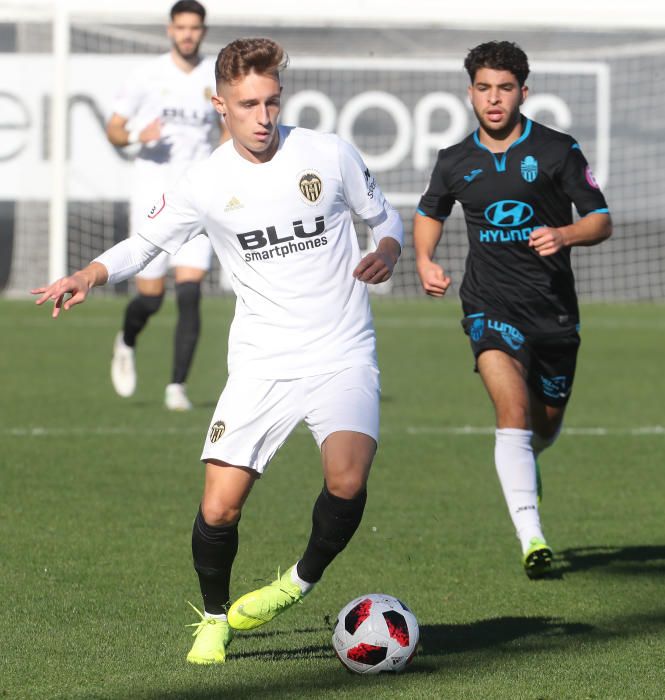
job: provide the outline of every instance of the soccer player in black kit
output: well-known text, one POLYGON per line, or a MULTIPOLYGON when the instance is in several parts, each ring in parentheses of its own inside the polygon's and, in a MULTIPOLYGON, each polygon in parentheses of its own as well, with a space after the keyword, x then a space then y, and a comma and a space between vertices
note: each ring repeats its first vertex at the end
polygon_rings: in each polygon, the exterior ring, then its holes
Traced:
POLYGON ((470 244, 460 293, 464 315, 462 325, 470 340, 477 368, 496 412, 495 464, 507 505, 521 545, 524 570, 531 579, 548 573, 553 554, 543 535, 538 508, 541 488, 536 458, 541 451, 552 444, 559 433, 573 381, 579 344, 579 313, 570 258, 571 247, 596 245, 610 236, 612 229, 608 206, 577 142, 570 136, 527 119, 519 111, 527 96, 528 58, 514 42, 486 42, 469 51, 464 64, 471 82, 467 91, 480 128, 459 143, 439 152, 427 190, 423 193, 414 221, 414 239, 418 274, 426 294, 443 297, 452 281, 432 258, 455 200, 462 205, 470 244), (572 211, 573 203, 580 217, 574 223, 572 211))

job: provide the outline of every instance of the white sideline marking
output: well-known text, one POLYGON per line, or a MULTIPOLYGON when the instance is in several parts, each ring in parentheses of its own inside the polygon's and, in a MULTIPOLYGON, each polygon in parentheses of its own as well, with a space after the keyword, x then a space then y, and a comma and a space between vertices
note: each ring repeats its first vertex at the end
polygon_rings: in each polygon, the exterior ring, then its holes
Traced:
POLYGON ((83 427, 79 428, 73 427, 57 428, 35 427, 15 427, 1 430, 2 434, 14 437, 35 437, 106 436, 122 436, 126 435, 149 436, 196 434, 204 436, 204 428, 189 428, 136 429, 131 427, 105 427, 93 428, 83 427))
POLYGON ((378 328, 453 328, 462 330, 460 319, 456 318, 440 317, 406 318, 378 318, 374 317, 374 325, 378 328))
MULTIPOLYGON (((665 426, 642 426, 633 428, 607 428, 603 427, 563 428, 562 434, 582 436, 610 436, 627 435, 632 436, 665 435, 665 426)), ((408 426, 405 431, 411 435, 487 435, 494 434, 496 427, 484 427, 468 426, 414 427, 408 426)))
MULTIPOLYGON (((202 428, 182 428, 138 429, 130 427, 102 427, 94 428, 80 427, 51 428, 43 427, 17 427, 0 429, 0 434, 10 437, 28 437, 95 436, 123 436, 127 435, 146 436, 181 435, 204 435, 206 429, 202 423, 202 428)), ((562 433, 566 435, 598 437, 613 436, 665 436, 665 426, 656 425, 627 428, 588 427, 574 427, 564 428, 562 433)), ((467 426, 406 426, 402 431, 386 428, 382 430, 382 434, 437 435, 463 436, 468 435, 493 435, 496 429, 491 426, 467 426)), ((308 432, 301 425, 297 432, 308 432)))

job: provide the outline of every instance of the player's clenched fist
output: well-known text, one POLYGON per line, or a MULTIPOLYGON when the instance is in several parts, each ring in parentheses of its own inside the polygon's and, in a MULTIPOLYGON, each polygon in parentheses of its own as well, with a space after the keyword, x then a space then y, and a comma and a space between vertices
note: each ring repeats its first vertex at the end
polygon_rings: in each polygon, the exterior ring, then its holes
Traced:
POLYGON ((541 256, 546 256, 554 254, 563 248, 565 244, 563 235, 559 229, 548 227, 543 227, 533 231, 530 236, 528 245, 536 251, 541 256))
POLYGON ((442 267, 431 261, 426 261, 417 263, 417 270, 424 290, 428 295, 438 297, 444 296, 451 283, 451 278, 446 275, 442 267))
POLYGON ((385 238, 380 240, 378 247, 375 251, 365 256, 359 263, 353 272, 353 276, 360 281, 370 284, 378 284, 389 280, 399 257, 401 251, 401 247, 395 239, 389 238, 385 238))

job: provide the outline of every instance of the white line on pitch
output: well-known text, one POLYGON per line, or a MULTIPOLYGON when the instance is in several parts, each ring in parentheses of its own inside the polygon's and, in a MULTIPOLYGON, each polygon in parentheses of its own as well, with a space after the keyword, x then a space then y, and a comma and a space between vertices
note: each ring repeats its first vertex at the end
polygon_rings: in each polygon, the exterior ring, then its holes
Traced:
POLYGON ((138 429, 130 427, 70 427, 58 428, 36 427, 16 427, 0 430, 1 434, 14 437, 48 437, 77 436, 81 437, 90 436, 122 436, 126 435, 151 436, 195 434, 203 435, 204 428, 171 428, 147 429, 138 429))
MULTIPOLYGON (((573 427, 563 428, 562 433, 567 435, 588 436, 614 436, 623 435, 632 436, 665 435, 665 426, 655 425, 657 426, 644 426, 629 428, 583 427, 573 427)), ((461 426, 408 426, 405 431, 411 435, 489 435, 495 432, 495 427, 461 426)))
MULTIPOLYGON (((203 435, 206 427, 202 424, 201 428, 174 428, 138 429, 131 427, 66 427, 60 428, 36 427, 17 427, 0 429, 0 435, 11 437, 112 436, 123 436, 127 435, 146 436, 179 435, 203 435)), ((383 428, 382 434, 437 435, 459 436, 470 435, 493 435, 496 428, 489 426, 468 426, 407 426, 402 429, 383 428)), ((590 427, 570 427, 562 429, 565 435, 598 437, 613 436, 665 436, 665 426, 655 425, 626 428, 590 427)), ((297 432, 308 432, 304 426, 300 426, 297 432)))

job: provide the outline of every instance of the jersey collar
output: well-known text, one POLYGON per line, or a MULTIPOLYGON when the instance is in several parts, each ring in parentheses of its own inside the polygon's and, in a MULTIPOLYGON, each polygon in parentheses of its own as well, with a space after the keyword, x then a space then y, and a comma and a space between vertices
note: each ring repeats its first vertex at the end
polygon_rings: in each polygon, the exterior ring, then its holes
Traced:
POLYGON ((474 132, 473 137, 475 142, 478 147, 490 153, 494 161, 497 172, 504 172, 506 168, 507 154, 508 156, 509 151, 528 138, 532 126, 532 122, 529 118, 524 118, 524 126, 521 136, 509 146, 505 152, 501 154, 496 154, 490 151, 485 145, 481 143, 479 136, 479 128, 474 132))

